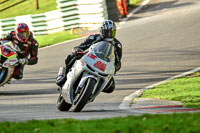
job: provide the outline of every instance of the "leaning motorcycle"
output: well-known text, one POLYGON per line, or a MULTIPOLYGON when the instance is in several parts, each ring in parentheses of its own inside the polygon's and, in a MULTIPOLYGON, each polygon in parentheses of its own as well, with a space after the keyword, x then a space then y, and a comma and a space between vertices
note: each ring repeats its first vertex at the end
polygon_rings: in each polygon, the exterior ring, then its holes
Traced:
POLYGON ((17 67, 18 61, 17 54, 16 50, 9 45, 7 44, 1 44, 0 47, 0 87, 7 83, 11 78, 13 74, 15 67, 16 65, 17 67))
POLYGON ((101 41, 90 46, 89 51, 87 52, 79 52, 79 54, 85 54, 78 60, 77 60, 69 71, 67 75, 67 79, 65 83, 61 89, 60 90, 60 94, 57 101, 57 108, 61 111, 68 111, 70 110, 74 112, 80 112, 86 104, 91 102, 94 101, 95 97, 106 88, 113 75, 115 74, 115 67, 114 63, 115 61, 114 46, 110 43, 105 41, 101 41))

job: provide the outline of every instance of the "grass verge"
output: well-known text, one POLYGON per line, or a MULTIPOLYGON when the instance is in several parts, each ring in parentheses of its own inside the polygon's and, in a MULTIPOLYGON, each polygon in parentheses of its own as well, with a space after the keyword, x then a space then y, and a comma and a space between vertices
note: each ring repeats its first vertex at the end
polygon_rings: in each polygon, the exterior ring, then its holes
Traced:
POLYGON ((200 72, 197 72, 180 78, 175 79, 167 83, 159 85, 154 88, 149 90, 145 90, 142 96, 142 98, 156 98, 161 99, 174 100, 183 102, 184 106, 189 107, 200 108, 200 72))
MULTIPOLYGON (((25 15, 32 14, 37 14, 47 12, 52 10, 56 10, 57 9, 56 7, 57 5, 56 0, 38 0, 39 4, 39 10, 36 9, 36 1, 34 0, 27 0, 15 6, 7 9, 7 10, 2 11, 0 14, 0 19, 8 18, 12 17, 25 15)), ((7 0, 6 2, 0 5, 0 10, 1 10, 18 2, 23 1, 21 0, 9 0, 9 1, 7 0)))
POLYGON ((43 47, 55 44, 61 42, 68 41, 66 40, 70 40, 81 37, 77 34, 71 34, 70 31, 60 31, 62 32, 58 32, 47 35, 36 36, 35 39, 38 41, 40 49, 42 47, 43 47))
POLYGON ((135 6, 142 1, 144 0, 129 0, 130 5, 135 6))
POLYGON ((200 113, 189 114, 185 113, 183 114, 176 114, 154 115, 131 116, 121 118, 121 117, 109 119, 91 120, 86 120, 88 121, 82 120, 67 119, 55 120, 44 120, 42 121, 34 120, 23 122, 0 122, 0 133, 38 133, 59 133, 57 132, 64 133, 69 133, 67 132, 74 133, 195 133, 200 132, 200 119, 196 119, 200 117, 200 113))

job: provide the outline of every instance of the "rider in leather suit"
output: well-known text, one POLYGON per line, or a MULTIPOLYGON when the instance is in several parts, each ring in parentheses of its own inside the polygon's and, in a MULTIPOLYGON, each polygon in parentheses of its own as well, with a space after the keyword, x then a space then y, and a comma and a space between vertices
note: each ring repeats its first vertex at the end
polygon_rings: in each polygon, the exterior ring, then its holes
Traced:
POLYGON ((14 48, 15 47, 19 52, 18 51, 19 62, 18 66, 15 67, 14 73, 12 77, 16 79, 22 79, 23 75, 23 71, 24 67, 25 64, 30 65, 32 65, 37 64, 38 60, 38 56, 37 58, 38 52, 38 45, 37 41, 33 38, 33 35, 31 31, 29 31, 29 27, 24 23, 19 23, 18 25, 17 23, 16 31, 11 31, 8 35, 3 38, 0 38, 0 41, 11 41, 14 48))
MULTIPOLYGON (((70 54, 66 57, 65 62, 66 67, 61 67, 59 70, 58 76, 56 82, 58 86, 62 87, 64 84, 66 80, 66 75, 69 71, 69 70, 73 65, 76 60, 73 58, 77 58, 77 52, 83 51, 87 49, 93 44, 100 41, 107 41, 111 43, 115 46, 115 74, 121 67, 122 49, 122 44, 115 38, 116 32, 116 27, 115 23, 111 20, 105 20, 102 24, 100 28, 100 34, 91 35, 82 43, 78 46, 77 46, 73 49, 72 50, 72 54, 70 54)), ((115 89, 115 83, 114 78, 112 78, 107 86, 103 91, 103 92, 110 93, 115 89)))

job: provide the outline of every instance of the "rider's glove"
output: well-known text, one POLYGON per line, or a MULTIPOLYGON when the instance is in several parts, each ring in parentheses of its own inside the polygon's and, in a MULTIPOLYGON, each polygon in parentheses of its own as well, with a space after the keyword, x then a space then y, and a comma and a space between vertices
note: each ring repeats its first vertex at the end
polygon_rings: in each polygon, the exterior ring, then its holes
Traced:
POLYGON ((73 50, 72 48, 72 54, 77 55, 77 52, 83 52, 83 50, 78 48, 74 48, 73 50))
POLYGON ((23 59, 19 59, 19 64, 23 65, 28 63, 28 60, 25 58, 21 58, 23 59))

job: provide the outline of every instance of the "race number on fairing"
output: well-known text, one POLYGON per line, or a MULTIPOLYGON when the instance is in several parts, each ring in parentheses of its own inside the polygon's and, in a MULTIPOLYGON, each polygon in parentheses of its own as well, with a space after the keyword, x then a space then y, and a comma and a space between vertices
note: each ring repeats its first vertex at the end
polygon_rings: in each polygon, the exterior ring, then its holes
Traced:
POLYGON ((104 71, 105 71, 106 65, 107 64, 103 64, 101 61, 97 61, 94 65, 95 68, 96 66, 99 70, 104 71))

